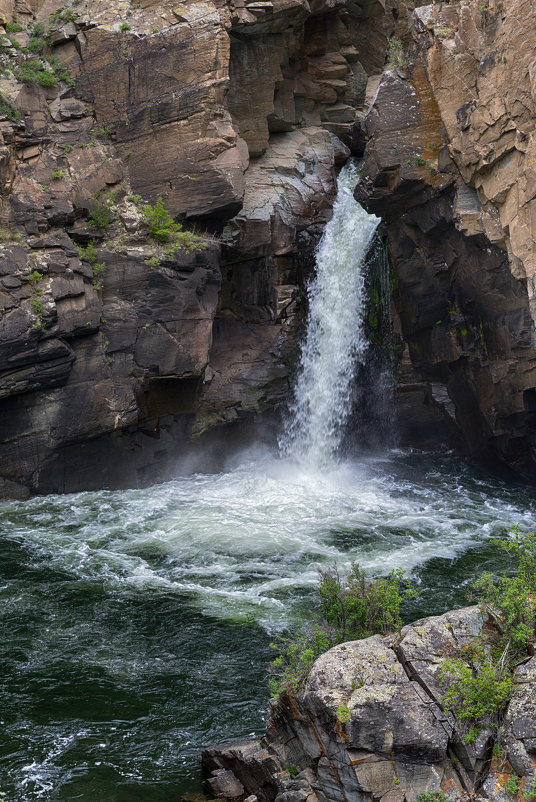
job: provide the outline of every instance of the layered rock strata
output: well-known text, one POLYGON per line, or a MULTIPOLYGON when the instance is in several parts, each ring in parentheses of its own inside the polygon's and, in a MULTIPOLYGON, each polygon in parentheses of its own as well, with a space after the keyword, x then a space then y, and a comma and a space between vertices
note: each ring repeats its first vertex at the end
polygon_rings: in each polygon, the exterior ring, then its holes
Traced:
POLYGON ((534 265, 536 238, 533 223, 534 188, 532 184, 535 113, 532 81, 535 34, 533 17, 523 0, 510 3, 465 1, 424 6, 415 10, 405 52, 395 55, 396 64, 384 74, 367 118, 364 180, 358 188, 358 199, 386 221, 390 251, 399 284, 395 299, 414 368, 435 389, 430 395, 441 403, 444 396, 454 408, 454 417, 472 453, 483 460, 496 459, 533 480, 535 472, 536 351, 534 345, 534 265))
POLYGON ((478 608, 471 607, 418 621, 402 629, 400 635, 353 641, 334 647, 316 661, 303 690, 296 695, 285 694, 271 707, 266 736, 260 740, 205 749, 202 762, 210 776, 208 782, 211 792, 223 797, 232 780, 234 788, 242 787, 241 796, 254 795, 261 802, 373 802, 413 802, 423 793, 442 792, 448 800, 511 798, 504 789, 509 776, 519 776, 519 798, 536 776, 536 749, 534 709, 536 697, 536 657, 528 658, 515 672, 515 690, 504 719, 504 752, 493 749, 496 731, 483 726, 475 740, 465 738, 471 725, 443 711, 441 700, 446 688, 439 681, 444 661, 455 656, 463 658, 464 650, 482 630, 483 622, 478 608))
POLYGON ((0 50, 0 418, 0 496, 137 484, 164 477, 194 440, 216 426, 256 419, 261 411, 275 411, 288 389, 288 371, 296 341, 294 318, 299 277, 329 215, 335 188, 335 168, 359 141, 366 93, 382 68, 390 23, 379 0, 358 3, 287 0, 268 2, 126 2, 115 5, 79 0, 65 4, 4 0, 0 50), (171 215, 206 238, 203 247, 170 250, 149 237, 142 209, 162 197, 171 215), (97 249, 92 261, 83 256, 89 242, 97 249))

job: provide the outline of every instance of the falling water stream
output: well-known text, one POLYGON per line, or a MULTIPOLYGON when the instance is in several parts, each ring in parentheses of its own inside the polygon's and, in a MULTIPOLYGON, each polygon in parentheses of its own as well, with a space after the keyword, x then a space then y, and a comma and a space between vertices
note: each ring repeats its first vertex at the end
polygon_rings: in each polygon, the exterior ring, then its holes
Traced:
POLYGON ((265 672, 272 634, 298 626, 309 616, 318 567, 357 560, 372 574, 400 567, 411 573, 420 591, 407 617, 440 612, 463 601, 467 585, 479 571, 505 568, 489 541, 517 523, 528 529, 536 524, 535 491, 488 478, 451 456, 392 450, 351 460, 336 458, 352 374, 365 349, 359 313, 363 305, 362 257, 376 225, 351 198, 352 173, 343 177, 333 219, 319 248, 317 283, 313 285, 309 330, 295 402, 295 415, 284 439, 284 455, 253 450, 230 459, 226 470, 217 474, 193 474, 144 490, 91 492, 0 503, 1 556, 0 563, 0 788, 11 802, 76 802, 171 802, 200 784, 199 751, 204 745, 262 732, 267 699, 265 672))
POLYGON ((310 466, 329 466, 336 455, 350 408, 349 404, 356 367, 364 358, 368 343, 364 332, 365 278, 364 266, 367 253, 380 220, 367 212, 354 200, 353 193, 358 180, 358 168, 351 160, 341 171, 337 196, 333 209, 333 216, 326 227, 316 255, 316 275, 308 290, 309 308, 306 337, 302 349, 294 400, 286 429, 281 439, 283 451, 310 466))

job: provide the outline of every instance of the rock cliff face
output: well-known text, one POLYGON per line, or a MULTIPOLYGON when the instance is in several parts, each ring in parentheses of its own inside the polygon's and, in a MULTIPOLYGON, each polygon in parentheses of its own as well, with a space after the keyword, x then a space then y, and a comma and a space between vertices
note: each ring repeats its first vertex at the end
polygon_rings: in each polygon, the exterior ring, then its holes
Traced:
POLYGON ((496 458, 533 480, 535 475, 536 352, 534 345, 535 198, 534 169, 535 115, 533 82, 535 33, 533 16, 523 0, 510 3, 463 0, 454 3, 423 6, 414 11, 405 52, 397 54, 393 68, 384 74, 366 121, 365 179, 358 189, 358 199, 386 220, 390 250, 398 281, 396 303, 414 367, 430 384, 432 398, 453 402, 456 420, 472 453, 483 459, 496 458))
POLYGON ((286 392, 290 356, 295 344, 296 291, 304 265, 331 211, 336 167, 359 142, 366 94, 378 83, 390 27, 380 0, 289 0, 170 3, 149 1, 112 3, 72 0, 62 7, 52 1, 2 0, 3 30, 0 40, 0 417, 0 496, 137 484, 163 477, 191 441, 215 426, 249 420, 263 410, 275 410, 286 392), (208 239, 203 248, 168 249, 149 238, 142 208, 162 197, 170 214, 208 239))
POLYGON ((338 645, 316 661, 303 691, 296 696, 285 695, 272 708, 263 740, 206 749, 202 761, 209 774, 208 786, 215 795, 225 796, 233 783, 233 796, 254 794, 260 802, 373 802, 415 802, 420 793, 442 792, 449 801, 473 799, 513 799, 504 791, 508 776, 520 776, 520 796, 536 776, 536 657, 529 658, 516 670, 514 694, 506 713, 503 736, 505 754, 492 750, 496 731, 484 728, 473 743, 463 743, 470 724, 444 712, 440 701, 445 689, 438 682, 443 663, 454 656, 463 657, 465 647, 480 633, 483 622, 478 608, 468 608, 425 619, 403 628, 399 636, 375 637, 338 645))

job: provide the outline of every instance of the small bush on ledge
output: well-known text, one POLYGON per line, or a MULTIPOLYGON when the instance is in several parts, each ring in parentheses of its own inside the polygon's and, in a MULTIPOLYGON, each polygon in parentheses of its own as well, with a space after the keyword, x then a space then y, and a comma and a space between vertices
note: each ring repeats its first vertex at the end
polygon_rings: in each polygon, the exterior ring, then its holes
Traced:
POLYGON ((154 205, 146 204, 142 210, 151 238, 160 244, 171 243, 166 252, 169 257, 173 257, 178 251, 183 250, 187 253, 191 250, 205 248, 206 244, 202 238, 192 232, 183 231, 181 224, 174 221, 171 215, 164 205, 163 198, 159 197, 154 205))

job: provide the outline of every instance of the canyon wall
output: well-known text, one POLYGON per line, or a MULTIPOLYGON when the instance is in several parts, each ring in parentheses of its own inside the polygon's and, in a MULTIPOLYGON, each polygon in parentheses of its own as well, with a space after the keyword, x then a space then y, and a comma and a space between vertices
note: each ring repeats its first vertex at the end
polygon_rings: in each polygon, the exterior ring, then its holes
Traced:
POLYGON ((397 279, 395 301, 415 372, 429 385, 431 403, 442 405, 462 432, 470 453, 488 465, 498 461, 533 481, 536 473, 536 353, 534 345, 535 167, 534 46, 536 42, 535 24, 529 5, 521 0, 506 2, 465 1, 403 9, 397 32, 404 42, 393 50, 391 68, 384 73, 365 124, 366 139, 364 178, 357 190, 357 198, 385 220, 390 252, 397 279))
POLYGON ((361 143, 365 101, 377 84, 392 23, 379 0, 290 0, 164 3, 145 0, 113 4, 96 0, 71 0, 65 5, 27 0, 2 0, 3 30, 0 37, 0 495, 25 497, 29 492, 53 492, 135 485, 165 477, 197 439, 224 423, 229 428, 228 444, 240 434, 236 425, 277 409, 286 396, 296 347, 298 289, 330 210, 335 190, 335 168, 361 143), (150 237, 144 210, 161 196, 170 215, 198 235, 173 248, 150 237))

